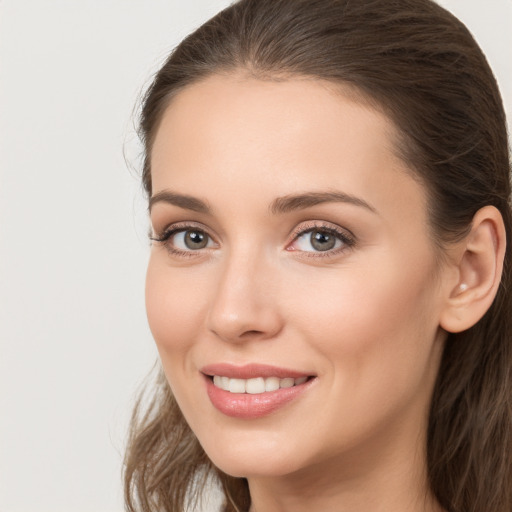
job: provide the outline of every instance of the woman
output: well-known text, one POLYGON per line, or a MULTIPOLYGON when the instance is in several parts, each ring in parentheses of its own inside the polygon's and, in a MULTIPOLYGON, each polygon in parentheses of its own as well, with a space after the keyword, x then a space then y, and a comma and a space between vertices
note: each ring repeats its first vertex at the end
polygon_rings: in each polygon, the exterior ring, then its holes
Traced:
POLYGON ((511 452, 510 250, 509 163, 505 117, 496 83, 481 51, 461 22, 430 0, 241 0, 217 15, 181 43, 158 73, 142 105, 141 133, 146 151, 143 180, 149 200, 152 246, 147 278, 147 316, 161 357, 163 373, 150 409, 135 413, 126 464, 126 495, 128 510, 184 510, 212 477, 222 485, 226 511, 388 511, 507 512, 512 509, 511 452))

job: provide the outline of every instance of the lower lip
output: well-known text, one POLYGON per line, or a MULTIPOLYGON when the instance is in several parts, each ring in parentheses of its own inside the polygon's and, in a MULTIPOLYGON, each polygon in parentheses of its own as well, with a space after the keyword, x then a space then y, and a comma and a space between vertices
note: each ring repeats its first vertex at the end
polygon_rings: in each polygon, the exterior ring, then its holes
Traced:
POLYGON ((226 416, 243 419, 257 419, 268 415, 290 403, 304 393, 311 385, 315 379, 310 379, 302 384, 287 388, 282 388, 275 391, 258 394, 241 394, 229 392, 215 386, 211 378, 205 376, 208 396, 214 407, 226 416))

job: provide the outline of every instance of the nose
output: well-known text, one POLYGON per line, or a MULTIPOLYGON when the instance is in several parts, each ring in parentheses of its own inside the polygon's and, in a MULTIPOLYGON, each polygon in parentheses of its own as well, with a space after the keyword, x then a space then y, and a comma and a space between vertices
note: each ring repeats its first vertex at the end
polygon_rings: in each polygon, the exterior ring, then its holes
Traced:
POLYGON ((219 273, 216 289, 210 307, 207 321, 209 330, 219 338, 227 342, 235 343, 246 342, 250 340, 264 340, 273 338, 282 330, 283 323, 278 304, 277 289, 278 285, 272 265, 255 255, 240 254, 227 260, 219 273))

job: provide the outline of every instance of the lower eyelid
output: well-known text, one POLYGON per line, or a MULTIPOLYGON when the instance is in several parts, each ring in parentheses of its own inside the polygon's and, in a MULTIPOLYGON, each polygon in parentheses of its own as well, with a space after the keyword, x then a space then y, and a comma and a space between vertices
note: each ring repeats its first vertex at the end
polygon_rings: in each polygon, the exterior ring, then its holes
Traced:
MULTIPOLYGON (((334 228, 330 226, 315 224, 308 226, 303 225, 300 230, 296 229, 294 234, 292 234, 292 241, 287 245, 286 249, 290 251, 295 251, 299 253, 303 253, 305 257, 330 257, 335 256, 351 248, 355 245, 355 240, 352 234, 334 228), (336 237, 337 241, 334 247, 324 251, 312 249, 310 251, 293 247, 301 237, 309 234, 314 231, 326 232, 336 237)), ((169 225, 164 231, 151 236, 151 240, 158 242, 167 248, 170 253, 175 255, 191 257, 198 256, 206 249, 213 249, 219 246, 215 238, 211 236, 207 230, 201 226, 193 224, 187 224, 185 225, 169 225), (203 248, 196 249, 176 247, 173 242, 173 238, 178 235, 193 230, 200 231, 208 237, 207 245, 203 248)))

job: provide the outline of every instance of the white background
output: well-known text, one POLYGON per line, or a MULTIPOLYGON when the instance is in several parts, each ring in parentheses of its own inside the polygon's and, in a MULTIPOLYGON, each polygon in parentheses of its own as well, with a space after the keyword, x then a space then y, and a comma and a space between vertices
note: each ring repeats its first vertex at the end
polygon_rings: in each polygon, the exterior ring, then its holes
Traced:
MULTIPOLYGON (((148 251, 145 207, 137 175, 139 147, 134 132, 133 109, 139 94, 170 49, 191 30, 229 2, 225 0, 0 0, 0 512, 119 512, 123 510, 120 472, 125 433, 133 396, 157 356, 146 323, 143 298, 144 274, 148 251)), ((510 120, 512 116, 512 0, 446 0, 442 1, 468 25, 487 54, 500 83, 510 120)))

